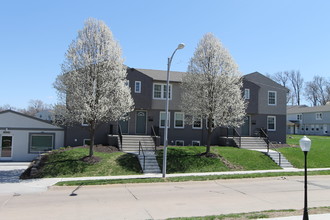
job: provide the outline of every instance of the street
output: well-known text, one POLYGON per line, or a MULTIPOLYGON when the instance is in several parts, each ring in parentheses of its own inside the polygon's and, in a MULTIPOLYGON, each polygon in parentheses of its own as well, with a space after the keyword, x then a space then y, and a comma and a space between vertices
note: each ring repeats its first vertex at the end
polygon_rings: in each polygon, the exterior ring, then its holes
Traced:
MULTIPOLYGON (((303 177, 275 177, 269 178, 222 180, 201 182, 189 182, 167 183, 110 185, 104 186, 58 187, 53 187, 46 192, 29 194, 0 195, 1 209, 0 207, 1 219, 59 219, 63 220, 68 219, 161 219, 173 217, 200 216, 226 214, 276 209, 303 209, 303 177)), ((308 185, 309 207, 330 206, 330 176, 310 176, 308 185)))

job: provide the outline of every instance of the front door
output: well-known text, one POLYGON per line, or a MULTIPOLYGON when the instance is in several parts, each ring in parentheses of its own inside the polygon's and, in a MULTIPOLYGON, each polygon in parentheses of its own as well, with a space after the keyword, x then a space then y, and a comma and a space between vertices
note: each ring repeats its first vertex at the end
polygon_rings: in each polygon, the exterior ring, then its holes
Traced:
POLYGON ((1 139, 1 159, 11 159, 12 157, 12 136, 2 136, 1 139))
POLYGON ((241 128, 241 136, 250 136, 250 116, 246 116, 244 119, 244 123, 241 128))
POLYGON ((146 134, 146 111, 136 111, 136 134, 146 134))
POLYGON ((128 134, 129 133, 128 126, 128 119, 124 120, 120 120, 119 122, 119 126, 120 124, 122 134, 128 134))

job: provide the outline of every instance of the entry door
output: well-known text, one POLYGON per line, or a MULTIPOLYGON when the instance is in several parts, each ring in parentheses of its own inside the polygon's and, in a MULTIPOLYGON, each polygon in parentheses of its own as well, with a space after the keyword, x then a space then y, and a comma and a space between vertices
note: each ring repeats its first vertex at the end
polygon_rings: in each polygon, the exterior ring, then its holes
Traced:
POLYGON ((11 159, 12 157, 12 136, 2 136, 1 139, 1 159, 11 159))
POLYGON ((244 123, 241 128, 241 135, 244 136, 250 136, 250 116, 246 116, 244 119, 244 123))
POLYGON ((126 120, 121 120, 120 119, 119 124, 121 128, 122 133, 124 134, 128 134, 129 133, 128 126, 128 119, 126 120))
POLYGON ((146 111, 136 111, 136 134, 146 134, 146 111))

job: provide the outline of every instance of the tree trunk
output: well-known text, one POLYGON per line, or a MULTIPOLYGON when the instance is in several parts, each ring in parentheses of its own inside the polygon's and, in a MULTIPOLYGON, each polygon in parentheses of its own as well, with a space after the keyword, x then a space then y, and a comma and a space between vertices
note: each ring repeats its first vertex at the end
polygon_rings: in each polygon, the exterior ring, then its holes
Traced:
POLYGON ((90 123, 90 144, 89 157, 92 157, 94 153, 93 149, 95 137, 95 122, 91 122, 93 123, 90 123))
POLYGON ((208 121, 208 125, 207 132, 208 132, 207 137, 207 143, 205 155, 206 153, 206 155, 210 154, 211 142, 212 126, 212 118, 210 117, 206 120, 208 121))

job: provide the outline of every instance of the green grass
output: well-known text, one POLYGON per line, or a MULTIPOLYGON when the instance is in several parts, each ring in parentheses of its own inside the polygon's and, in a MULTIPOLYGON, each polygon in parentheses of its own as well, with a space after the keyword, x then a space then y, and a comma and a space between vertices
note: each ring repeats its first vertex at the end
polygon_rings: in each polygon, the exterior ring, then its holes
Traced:
MULTIPOLYGON (((242 149, 231 147, 211 147, 211 153, 221 155, 223 159, 217 158, 219 157, 213 158, 200 156, 199 154, 205 152, 205 147, 195 147, 168 147, 167 156, 167 173, 182 173, 205 172, 215 172, 239 170, 258 170, 277 169, 281 168, 273 162, 270 158, 259 152, 242 149), (226 160, 226 163, 222 162, 226 160)), ((162 167, 163 156, 163 152, 159 150, 157 159, 160 166, 162 167)))
MULTIPOLYGON (((308 168, 321 168, 330 167, 330 137, 326 136, 308 136, 312 142, 311 149, 307 156, 308 160, 307 164, 308 168)), ((284 154, 285 157, 291 162, 294 167, 299 168, 304 168, 304 154, 299 147, 290 147, 288 148, 280 148, 279 151, 284 154)), ((299 146, 299 140, 304 136, 300 135, 288 135, 287 142, 288 144, 293 145, 299 146)))
POLYGON ((120 152, 110 153, 103 153, 95 152, 94 155, 103 159, 98 163, 94 164, 90 164, 86 163, 81 160, 84 156, 88 155, 88 148, 77 148, 73 149, 64 151, 59 150, 54 152, 49 155, 45 164, 40 171, 38 177, 71 177, 94 176, 107 176, 124 175, 141 174, 141 169, 137 158, 133 155, 120 152))
MULTIPOLYGON (((244 174, 220 175, 196 176, 184 176, 178 177, 156 178, 149 178, 119 179, 97 180, 72 181, 63 181, 56 184, 58 186, 69 186, 90 185, 98 185, 119 184, 142 183, 153 183, 172 182, 176 182, 199 181, 207 181, 225 179, 231 179, 254 178, 268 177, 287 176, 304 176, 304 172, 274 172, 270 173, 266 173, 244 174)), ((326 171, 312 171, 308 172, 308 175, 330 175, 330 170, 326 171)))

